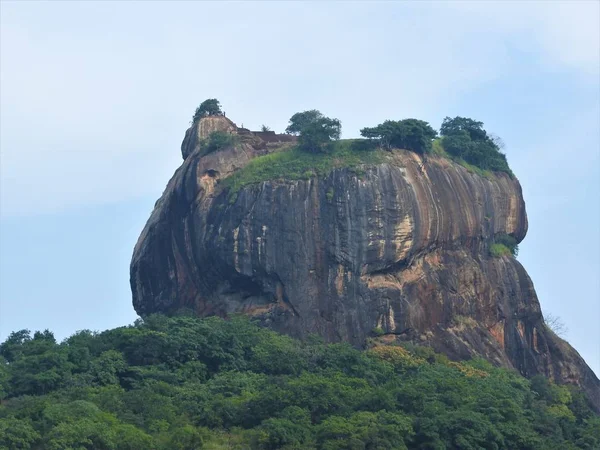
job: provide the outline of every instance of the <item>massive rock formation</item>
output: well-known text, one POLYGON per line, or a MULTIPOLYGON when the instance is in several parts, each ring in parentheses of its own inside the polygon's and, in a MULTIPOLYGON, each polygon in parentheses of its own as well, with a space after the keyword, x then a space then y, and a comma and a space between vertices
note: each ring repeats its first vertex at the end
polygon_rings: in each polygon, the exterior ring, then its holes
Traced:
POLYGON ((459 359, 480 355, 498 365, 515 368, 527 377, 540 373, 557 381, 581 385, 596 407, 600 409, 600 382, 578 353, 545 326, 533 284, 522 265, 512 257, 491 258, 489 248, 497 234, 509 234, 521 242, 528 228, 525 207, 518 181, 501 172, 486 178, 473 173, 447 159, 431 157, 424 163, 416 153, 399 150, 391 151, 383 163, 364 167, 361 175, 341 167, 325 176, 296 181, 274 180, 244 187, 233 201, 218 181, 246 165, 254 156, 277 149, 243 143, 202 157, 197 142, 206 130, 223 129, 235 133, 235 125, 224 118, 208 118, 188 130, 182 146, 185 159, 169 183, 138 240, 130 267, 134 307, 141 316, 154 312, 174 312, 185 307, 202 316, 241 312, 254 316, 273 329, 301 338, 315 332, 329 341, 347 341, 359 346, 377 329, 399 340, 413 340, 459 359))

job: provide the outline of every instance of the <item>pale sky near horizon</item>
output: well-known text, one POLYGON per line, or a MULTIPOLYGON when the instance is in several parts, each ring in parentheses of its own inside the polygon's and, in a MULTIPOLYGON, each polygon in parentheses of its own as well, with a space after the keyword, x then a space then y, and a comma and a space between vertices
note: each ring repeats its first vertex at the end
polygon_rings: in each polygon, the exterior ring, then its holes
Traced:
POLYGON ((218 97, 231 120, 256 130, 263 123, 282 131, 293 112, 315 108, 342 121, 344 137, 357 137, 359 129, 388 119, 421 118, 438 128, 444 116, 462 115, 483 121, 487 130, 504 138, 509 163, 522 184, 530 226, 518 256, 533 280, 543 311, 561 317, 569 329, 566 337, 600 376, 600 3, 596 1, 510 2, 263 2, 22 2, 0 1, 0 341, 13 330, 50 328, 61 339, 80 329, 101 330, 130 323, 137 318, 131 304, 128 268, 133 246, 155 202, 181 161, 180 144, 196 105, 207 97, 218 97))

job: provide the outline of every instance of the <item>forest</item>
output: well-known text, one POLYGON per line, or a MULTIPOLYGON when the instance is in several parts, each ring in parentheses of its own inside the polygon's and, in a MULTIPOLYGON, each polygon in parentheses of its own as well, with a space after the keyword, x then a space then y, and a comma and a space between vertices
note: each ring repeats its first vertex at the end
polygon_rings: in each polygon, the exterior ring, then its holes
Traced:
POLYGON ((496 368, 482 360, 454 362, 426 347, 389 345, 375 336, 364 351, 345 344, 324 344, 317 336, 301 341, 262 328, 245 317, 199 319, 185 315, 170 317, 155 314, 128 326, 101 332, 79 331, 59 344, 50 330, 32 333, 27 330, 13 332, 0 346, 0 449, 158 449, 374 449, 600 449, 600 417, 591 410, 583 394, 574 387, 554 385, 539 375, 528 380, 511 370, 496 368))

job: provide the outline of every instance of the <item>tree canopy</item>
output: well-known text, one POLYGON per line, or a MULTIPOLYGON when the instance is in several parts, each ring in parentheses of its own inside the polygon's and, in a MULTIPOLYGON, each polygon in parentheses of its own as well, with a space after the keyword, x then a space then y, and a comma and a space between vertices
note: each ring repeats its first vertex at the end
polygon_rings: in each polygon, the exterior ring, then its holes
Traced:
POLYGON ((316 110, 307 110, 307 111, 295 113, 289 120, 289 124, 285 131, 286 133, 298 135, 305 127, 323 117, 324 117, 320 111, 316 110))
POLYGON ((582 394, 574 388, 554 385, 539 375, 528 381, 510 370, 496 368, 481 360, 455 363, 425 347, 379 345, 362 352, 345 344, 324 344, 314 337, 302 342, 259 327, 245 318, 235 317, 227 321, 218 318, 168 317, 155 315, 131 325, 99 333, 80 331, 59 344, 50 331, 32 334, 26 330, 13 333, 0 346, 0 449, 192 450, 199 449, 381 449, 594 449, 600 447, 600 417, 592 412, 582 394))
POLYGON ((319 110, 310 110, 297 113, 290 118, 288 127, 286 129, 286 133, 295 134, 299 136, 298 142, 301 149, 310 152, 316 152, 323 151, 328 143, 334 140, 338 140, 341 135, 341 123, 338 119, 334 119, 324 116, 319 110))
POLYGON ((212 99, 208 99, 204 101, 197 107, 193 117, 193 123, 197 122, 201 118, 206 116, 215 115, 222 115, 221 107, 219 101, 213 97, 212 99))
POLYGON ((487 133, 483 128, 483 122, 478 121, 468 118, 458 116, 453 118, 445 117, 440 128, 440 134, 444 136, 461 135, 464 131, 472 141, 484 141, 489 139, 487 133))
POLYGON ((363 128, 360 132, 362 136, 371 139, 377 139, 382 147, 387 149, 396 148, 407 149, 422 154, 429 152, 432 147, 432 140, 437 136, 437 132, 425 121, 410 118, 398 121, 387 120, 375 127, 369 127, 363 128))
POLYGON ((442 138, 442 145, 445 151, 452 156, 463 160, 470 164, 485 170, 500 171, 513 175, 507 163, 506 155, 501 152, 501 148, 504 144, 500 138, 494 135, 489 135, 483 127, 483 122, 478 121, 468 118, 458 116, 454 118, 446 117, 443 121, 440 131, 442 138))

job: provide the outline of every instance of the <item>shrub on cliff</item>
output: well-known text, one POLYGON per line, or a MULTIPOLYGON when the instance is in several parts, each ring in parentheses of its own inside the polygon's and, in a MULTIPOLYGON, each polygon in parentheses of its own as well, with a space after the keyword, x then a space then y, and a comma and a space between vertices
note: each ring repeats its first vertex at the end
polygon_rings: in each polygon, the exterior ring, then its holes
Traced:
POLYGON ((508 165, 505 154, 500 151, 500 147, 503 143, 499 137, 493 135, 489 135, 483 127, 483 122, 478 121, 468 118, 458 116, 454 118, 446 117, 443 122, 440 131, 442 138, 442 145, 445 151, 451 156, 459 159, 484 170, 499 171, 513 175, 508 165))
POLYGON ((208 99, 202 102, 197 108, 192 119, 193 123, 197 122, 201 118, 206 116, 215 115, 222 115, 220 103, 218 100, 213 98, 214 99, 208 99))
POLYGON ((204 448, 255 449, 440 449, 592 449, 600 447, 600 418, 591 411, 580 391, 551 383, 539 376, 529 381, 510 370, 496 368, 483 360, 455 363, 425 347, 378 346, 364 352, 345 344, 325 344, 315 339, 302 342, 260 327, 246 318, 234 317, 227 321, 217 318, 169 317, 154 315, 129 326, 97 333, 82 330, 59 344, 50 332, 30 334, 27 330, 11 334, 0 347, 0 449, 62 449, 66 448, 184 450, 204 448))
POLYGON ((498 243, 493 243, 490 247, 490 254, 492 257, 499 258, 503 256, 510 256, 511 252, 509 248, 502 244, 498 243))
POLYGON ((495 257, 508 256, 518 256, 518 245, 516 240, 514 237, 507 234, 499 234, 495 236, 494 241, 490 248, 490 252, 491 256, 495 257))
POLYGON ((341 123, 338 119, 334 119, 324 116, 319 110, 310 110, 297 113, 292 116, 286 129, 286 133, 295 134, 299 136, 298 140, 299 148, 305 151, 312 152, 319 152, 325 150, 328 143, 335 140, 339 140, 341 133, 341 123))
POLYGON ((220 131, 213 131, 207 138, 203 139, 200 143, 200 147, 202 151, 202 154, 208 154, 224 148, 229 147, 235 145, 238 141, 238 136, 226 132, 220 131))
POLYGON ((437 136, 437 132, 426 122, 418 119, 403 119, 405 120, 395 121, 388 120, 374 127, 369 127, 363 128, 360 132, 362 136, 371 139, 377 139, 381 147, 388 149, 393 148, 399 148, 411 150, 417 153, 422 154, 430 152, 432 147, 432 140, 437 136))

